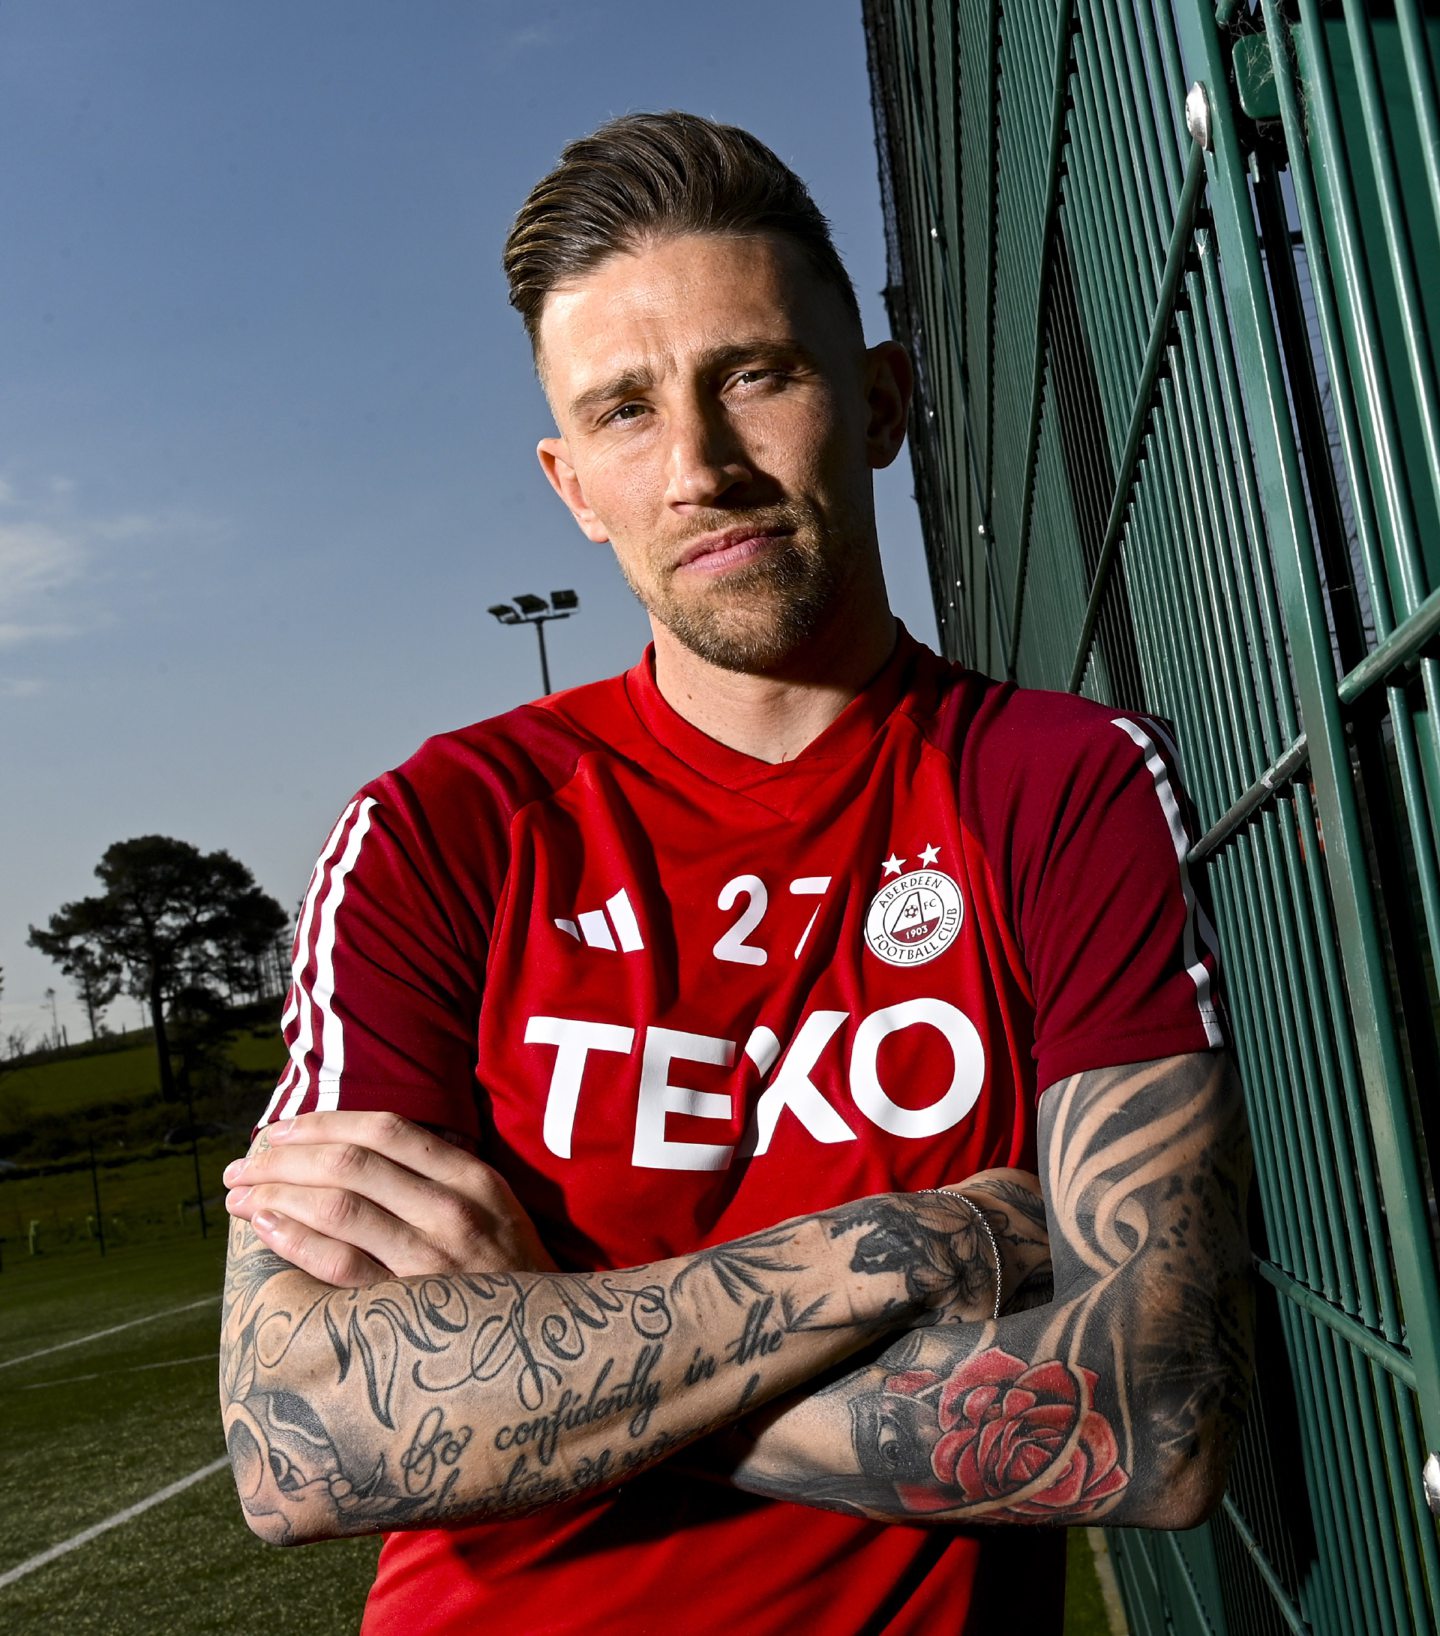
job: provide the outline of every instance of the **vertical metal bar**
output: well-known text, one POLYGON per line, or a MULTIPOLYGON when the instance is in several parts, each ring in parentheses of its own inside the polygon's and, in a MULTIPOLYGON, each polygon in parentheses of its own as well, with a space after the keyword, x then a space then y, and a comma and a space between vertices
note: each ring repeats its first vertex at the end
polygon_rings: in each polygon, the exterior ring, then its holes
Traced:
MULTIPOLYGON (((1389 1576, 1398 1595, 1403 1597, 1400 1613, 1402 1628, 1423 1628, 1416 1616, 1420 1613, 1419 1600, 1425 1597, 1425 1582, 1412 1507, 1405 1502, 1413 1490, 1409 1482, 1396 1483, 1399 1472, 1390 1471, 1385 1487, 1390 1504, 1391 1526, 1386 1530, 1382 1515, 1382 1532, 1392 1543, 1397 1541, 1403 1577, 1392 1572, 1389 1576)), ((1371 1459, 1378 1459, 1391 1452, 1403 1458, 1407 1446, 1396 1417, 1391 1377, 1377 1370, 1374 1363, 1354 1354, 1357 1376, 1368 1393, 1375 1426, 1375 1449, 1371 1459)), ((1421 1449, 1419 1442, 1408 1445, 1412 1449, 1421 1449)))
POLYGON ((1380 1595, 1386 1597, 1397 1636, 1410 1636, 1410 1621, 1405 1609, 1400 1575, 1394 1571, 1396 1551, 1393 1519, 1385 1517, 1388 1486, 1382 1466, 1385 1451, 1376 1418, 1366 1359, 1333 1333, 1328 1338, 1348 1412, 1347 1419, 1357 1456, 1353 1475, 1370 1550, 1371 1572, 1380 1595))
POLYGON ((1301 1583, 1301 1605, 1323 1636, 1347 1636, 1366 1630, 1358 1607, 1357 1576, 1347 1528, 1339 1508, 1346 1503, 1329 1476, 1333 1461, 1333 1438, 1320 1421, 1319 1405, 1329 1403, 1328 1384, 1316 1368, 1311 1348, 1312 1325, 1302 1310, 1282 1299, 1278 1307, 1278 1320, 1286 1342, 1290 1372, 1296 1387, 1295 1397, 1306 1492, 1311 1498, 1318 1534, 1315 1566, 1320 1580, 1320 1596, 1315 1595, 1311 1584, 1301 1583))
MULTIPOLYGON (((1329 60, 1324 41, 1324 24, 1314 0, 1300 0, 1305 56, 1301 66, 1306 87, 1305 124, 1318 147, 1335 229, 1313 242, 1325 244, 1337 258, 1347 297, 1339 310, 1352 335, 1353 355, 1374 433, 1371 445, 1389 524, 1400 608, 1408 614, 1424 595, 1424 580, 1417 540, 1413 504, 1398 463, 1401 445, 1394 401, 1379 339, 1379 325, 1369 278, 1360 261, 1359 245, 1363 242, 1349 169, 1339 138, 1340 124, 1329 60)), ((1299 135, 1304 153, 1302 129, 1287 76, 1281 74, 1278 89, 1289 138, 1299 135)), ((1273 0, 1261 0, 1278 47, 1284 52, 1291 38, 1273 0)))
POLYGON ((1055 33, 1054 72, 1052 82, 1047 192, 1043 209, 1044 234, 1042 243, 1031 382, 1031 396, 1026 451, 1022 472, 1023 499, 1016 549, 1016 571, 1006 675, 1014 679, 1021 636, 1040 436, 1041 410, 1049 341, 1049 297, 1052 265, 1060 228, 1061 178, 1067 131, 1066 92, 1072 64, 1073 0, 1059 0, 1055 33))
POLYGON ((988 0, 986 40, 987 81, 992 90, 987 121, 989 186, 986 193, 985 238, 985 345, 983 371, 984 394, 984 458, 982 500, 986 516, 994 516, 994 453, 996 385, 994 375, 997 290, 996 281, 998 196, 1000 185, 1000 36, 1002 0, 988 0))
MULTIPOLYGON (((1418 1525, 1415 1530, 1419 1542, 1424 1568, 1424 1583, 1428 1590, 1429 1615, 1432 1626, 1440 1630, 1440 1544, 1433 1518, 1418 1509, 1424 1502, 1412 1487, 1407 1492, 1412 1512, 1418 1525)), ((1398 1382, 1393 1382, 1392 1393, 1401 1428, 1401 1439, 1405 1448, 1420 1450, 1425 1448, 1418 1424, 1413 1394, 1398 1382)))
POLYGON ((1354 475, 1353 490, 1356 529, 1369 581, 1377 631, 1382 638, 1392 627, 1389 592, 1378 542, 1376 521, 1368 484, 1363 481, 1365 463, 1330 274, 1330 260, 1309 160, 1307 132, 1294 76, 1293 41, 1288 23, 1280 13, 1277 0, 1261 0, 1269 40, 1282 125, 1290 161, 1290 176, 1309 266, 1317 320, 1330 371, 1333 406, 1346 469, 1354 475))
POLYGON ((1430 207, 1435 220, 1440 223, 1440 98, 1425 31, 1417 0, 1396 0, 1396 13, 1411 92, 1413 110, 1419 130, 1421 155, 1430 192, 1430 207))
POLYGON ((1381 220, 1397 293, 1406 355, 1409 362, 1427 459, 1426 464, 1436 502, 1440 507, 1440 402, 1433 363, 1426 340, 1427 322, 1419 297, 1414 253, 1400 207, 1402 196, 1389 130, 1389 123, 1377 77, 1370 21, 1366 7, 1350 4, 1343 13, 1353 56, 1371 161, 1375 171, 1381 220))
MULTIPOLYGON (((1368 487, 1332 290, 1320 213, 1308 164, 1307 136, 1293 77, 1291 36, 1275 0, 1263 0, 1263 11, 1271 39, 1281 117, 1290 152, 1294 194, 1309 253, 1317 317, 1331 371, 1332 401, 1347 466, 1351 473, 1355 524, 1367 573, 1377 636, 1383 640, 1393 628, 1388 591, 1377 540, 1377 525, 1368 487)), ((1397 687, 1388 694, 1421 888, 1421 899, 1434 959, 1440 962, 1440 877, 1435 856, 1437 816, 1426 789, 1414 721, 1404 691, 1397 687)), ((1412 618, 1418 605, 1412 600, 1422 585, 1414 511, 1403 488, 1388 510, 1402 574, 1402 594, 1412 618)), ((1433 755, 1440 709, 1440 680, 1432 660, 1422 666, 1428 711, 1429 744, 1433 755)), ((1339 175, 1332 180, 1339 201, 1341 250, 1356 259, 1348 234, 1354 226, 1348 185, 1339 175)), ((1394 427, 1380 440, 1388 459, 1397 443, 1394 427)), ((1355 321, 1363 335, 1367 317, 1363 302, 1355 321)), ((1419 116, 1434 126, 1436 110, 1427 107, 1419 116)), ((1333 116, 1325 113, 1322 85, 1320 123, 1333 116)), ((1337 148, 1331 132, 1329 149, 1337 148)))
MULTIPOLYGON (((1346 1492, 1334 1494, 1331 1543, 1339 1543, 1355 1604, 1362 1610, 1350 1628, 1379 1636, 1394 1629, 1384 1594, 1384 1573, 1376 1571, 1379 1536, 1371 1497, 1363 1487, 1364 1451, 1358 1444, 1360 1432, 1352 1385, 1347 1376, 1348 1353, 1331 1331, 1308 1314, 1299 1313, 1296 1321, 1304 1334, 1315 1372, 1310 1383, 1322 1424, 1322 1441, 1316 1446, 1322 1462, 1316 1479, 1324 1483, 1327 1466, 1338 1457, 1347 1475, 1346 1492)), ((1402 1630, 1394 1636, 1411 1636, 1402 1630)))
POLYGON ((1084 673, 1109 572, 1120 541, 1141 446, 1147 430, 1151 398, 1173 317, 1173 305, 1193 234, 1194 224, 1205 182, 1203 155, 1197 147, 1192 153, 1182 191, 1135 401, 1135 410, 1120 463, 1114 497, 1071 672, 1070 690, 1077 689, 1084 673))
MULTIPOLYGON (((1284 659, 1286 651, 1265 540, 1258 490, 1233 350, 1233 326, 1229 323, 1214 255, 1202 253, 1201 267, 1209 310, 1215 314, 1215 358, 1219 367, 1221 396, 1249 539, 1255 542, 1255 550, 1236 553, 1255 604, 1252 619, 1260 620, 1269 654, 1282 735, 1292 741, 1299 727, 1284 659)), ((1301 787, 1296 794, 1296 812, 1313 842, 1305 848, 1301 867, 1308 884, 1315 944, 1319 950, 1336 1073, 1325 1071, 1322 1082, 1336 1111, 1348 1128, 1357 1167, 1343 1166, 1342 1178, 1355 1177, 1364 1206, 1363 1217, 1352 1209, 1349 1219, 1377 1223, 1382 1219, 1364 1116, 1362 1091, 1348 1040, 1348 1013, 1322 876, 1308 796, 1301 787)), ((1357 1246, 1360 1312, 1368 1324, 1376 1321, 1375 1288, 1368 1259, 1357 1246)), ((1389 1277, 1380 1283, 1380 1311, 1387 1336, 1399 1333, 1389 1277)), ((1293 847, 1294 823, 1286 825, 1286 847, 1293 847)))

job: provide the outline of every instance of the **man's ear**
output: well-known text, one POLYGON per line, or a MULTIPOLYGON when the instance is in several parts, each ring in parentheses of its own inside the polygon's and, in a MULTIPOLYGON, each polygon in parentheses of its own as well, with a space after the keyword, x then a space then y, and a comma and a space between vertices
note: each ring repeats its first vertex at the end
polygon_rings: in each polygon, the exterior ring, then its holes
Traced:
POLYGON ((547 479, 588 539, 597 544, 609 543, 609 533, 586 502, 578 476, 568 457, 564 439, 559 437, 545 437, 537 444, 537 456, 547 479))
POLYGON ((873 469, 888 467, 897 457, 904 442, 914 382, 913 366, 905 348, 896 342, 888 340, 868 349, 865 360, 867 405, 869 409, 866 438, 870 463, 873 469))

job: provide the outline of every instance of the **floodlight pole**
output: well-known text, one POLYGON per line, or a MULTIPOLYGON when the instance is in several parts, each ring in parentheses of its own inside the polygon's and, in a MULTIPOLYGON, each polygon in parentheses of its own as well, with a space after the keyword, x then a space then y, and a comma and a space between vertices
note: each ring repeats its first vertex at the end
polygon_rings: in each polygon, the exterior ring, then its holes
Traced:
POLYGON ((551 693, 551 687, 544 633, 544 625, 547 621, 545 615, 533 620, 537 635, 542 676, 542 688, 544 697, 551 693))
POLYGON ((551 693, 551 681, 543 625, 552 620, 569 618, 579 608, 579 599, 572 589, 553 591, 549 600, 531 593, 519 595, 510 603, 500 603, 489 606, 488 612, 502 625, 511 626, 522 624, 532 625, 536 628, 542 678, 543 696, 551 693))

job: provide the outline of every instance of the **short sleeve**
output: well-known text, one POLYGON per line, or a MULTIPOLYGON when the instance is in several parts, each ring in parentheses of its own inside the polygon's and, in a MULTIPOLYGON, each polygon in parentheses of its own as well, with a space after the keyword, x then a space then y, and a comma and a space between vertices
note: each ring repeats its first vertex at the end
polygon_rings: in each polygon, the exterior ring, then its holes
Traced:
POLYGON ((305 1112, 337 1108, 394 1110, 416 1121, 444 1125, 476 1137, 480 1134, 475 1094, 476 1041, 484 956, 483 932, 464 893, 445 878, 423 820, 396 775, 386 775, 348 804, 332 831, 311 876, 296 929, 291 981, 281 1022, 290 1061, 259 1124, 305 1112))
POLYGON ((1036 1007, 1034 1056, 1041 1090, 1079 1071, 1219 1048, 1226 1041, 1217 995, 1217 941, 1186 862, 1195 829, 1181 782, 1175 748, 1166 727, 1151 718, 1114 714, 1089 706, 1051 762, 1058 776, 1035 781, 1044 794, 1027 808, 1017 843, 1017 920, 1036 1007))

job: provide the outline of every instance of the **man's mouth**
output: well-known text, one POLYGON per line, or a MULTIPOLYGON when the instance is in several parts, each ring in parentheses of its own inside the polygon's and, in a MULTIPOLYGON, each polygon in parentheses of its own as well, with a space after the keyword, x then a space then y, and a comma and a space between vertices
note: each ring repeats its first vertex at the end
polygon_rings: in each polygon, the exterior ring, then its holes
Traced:
POLYGON ((789 537, 792 530, 780 527, 761 528, 743 526, 705 535, 691 542, 682 553, 676 564, 677 568, 706 572, 717 572, 746 563, 771 551, 779 541, 789 537))

